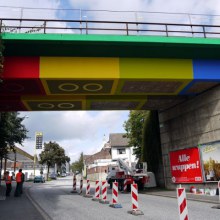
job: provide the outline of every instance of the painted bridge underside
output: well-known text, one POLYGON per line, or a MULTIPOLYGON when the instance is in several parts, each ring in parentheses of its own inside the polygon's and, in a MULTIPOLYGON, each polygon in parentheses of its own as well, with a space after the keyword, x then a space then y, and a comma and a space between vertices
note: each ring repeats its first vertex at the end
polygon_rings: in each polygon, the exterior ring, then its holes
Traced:
POLYGON ((0 111, 29 111, 74 110, 119 110, 142 109, 154 109, 161 110, 166 109, 186 100, 190 96, 194 96, 220 84, 220 39, 168 37, 129 36, 80 35, 42 34, 3 34, 5 49, 4 71, 2 77, 3 81, 0 85, 0 111))

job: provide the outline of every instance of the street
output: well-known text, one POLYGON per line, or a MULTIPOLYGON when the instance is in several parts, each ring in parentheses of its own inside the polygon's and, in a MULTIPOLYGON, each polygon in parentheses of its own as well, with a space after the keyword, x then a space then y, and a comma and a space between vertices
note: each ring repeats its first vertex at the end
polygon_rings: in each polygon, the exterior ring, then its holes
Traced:
MULTIPOLYGON (((139 208, 145 215, 134 216, 126 212, 131 211, 131 198, 130 194, 119 193, 119 202, 122 206, 122 208, 112 208, 108 205, 93 201, 91 198, 86 198, 80 195, 70 193, 72 189, 72 176, 68 177, 62 178, 42 184, 34 183, 27 191, 32 200, 39 205, 48 218, 56 220, 66 220, 73 219, 82 220, 88 219, 92 220, 111 219, 119 220, 124 219, 137 219, 166 220, 174 220, 179 219, 178 210, 177 199, 144 194, 139 194, 139 208)), ((220 210, 211 208, 214 205, 210 203, 199 202, 195 201, 188 201, 188 205, 189 219, 198 220, 205 219, 215 220, 219 219, 220 210)), ((108 190, 107 200, 111 201, 111 190, 108 190)), ((94 195, 94 184, 91 184, 91 195, 94 195)), ((77 182, 77 189, 79 189, 79 182, 77 182)), ((85 183, 83 193, 85 195, 85 183)))

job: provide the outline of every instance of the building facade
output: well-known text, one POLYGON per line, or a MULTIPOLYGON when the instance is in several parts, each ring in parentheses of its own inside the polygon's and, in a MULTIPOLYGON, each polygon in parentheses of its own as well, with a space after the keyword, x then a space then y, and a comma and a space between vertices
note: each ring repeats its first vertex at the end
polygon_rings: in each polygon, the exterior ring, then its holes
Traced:
POLYGON ((128 140, 123 133, 113 133, 109 135, 109 141, 106 142, 103 147, 100 151, 92 155, 85 155, 84 162, 84 170, 83 175, 89 179, 93 181, 98 180, 105 180, 107 176, 108 170, 108 166, 112 164, 116 164, 113 161, 119 158, 124 160, 129 166, 133 166, 136 162, 135 156, 133 154, 133 148, 128 146, 128 140))

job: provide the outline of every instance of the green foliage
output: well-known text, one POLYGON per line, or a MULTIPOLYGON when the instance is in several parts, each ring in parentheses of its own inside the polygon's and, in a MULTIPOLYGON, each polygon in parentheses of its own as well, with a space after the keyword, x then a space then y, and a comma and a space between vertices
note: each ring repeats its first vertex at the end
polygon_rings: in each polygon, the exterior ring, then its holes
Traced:
POLYGON ((7 153, 8 147, 12 149, 13 149, 14 145, 17 143, 22 145, 23 141, 27 138, 27 133, 28 131, 22 123, 25 117, 19 117, 19 113, 15 112, 1 112, 0 115, 0 157, 3 157, 7 155, 7 153))
POLYGON ((148 170, 154 172, 155 174, 158 170, 158 168, 161 158, 161 150, 160 133, 159 124, 158 115, 157 111, 150 111, 148 116, 145 121, 144 125, 143 138, 143 143, 141 151, 142 156, 142 160, 147 162, 148 166, 148 170))
POLYGON ((139 161, 146 161, 148 165, 148 170, 154 172, 155 174, 158 170, 158 168, 161 158, 161 152, 160 133, 158 115, 157 111, 141 111, 133 110, 135 111, 130 111, 129 118, 124 124, 125 129, 127 133, 126 135, 129 139, 129 146, 134 146, 134 153, 139 161))
MULTIPOLYGON (((55 165, 55 162, 60 168, 61 164, 71 161, 69 157, 65 155, 65 150, 61 147, 60 147, 58 143, 49 141, 51 142, 47 143, 44 143, 44 149, 39 156, 40 158, 40 164, 46 164, 48 168, 48 172, 46 173, 49 173, 49 169, 50 167, 55 165)), ((48 177, 47 178, 48 180, 48 177)))
POLYGON ((80 171, 78 172, 82 172, 84 164, 83 161, 83 151, 80 155, 79 159, 71 164, 71 168, 73 172, 80 171))
POLYGON ((44 143, 44 149, 39 156, 40 156, 40 163, 42 164, 46 164, 50 167, 55 165, 56 162, 59 166, 59 164, 61 165, 62 163, 69 162, 70 160, 70 158, 65 155, 65 150, 61 147, 60 147, 58 143, 49 141, 51 142, 47 143, 44 143))
POLYGON ((135 154, 137 159, 139 159, 139 161, 142 159, 141 154, 141 150, 143 142, 143 130, 144 122, 148 115, 149 115, 149 111, 140 111, 134 110, 129 112, 129 119, 124 123, 124 127, 127 134, 126 135, 129 139, 129 146, 134 147, 134 154, 135 154))

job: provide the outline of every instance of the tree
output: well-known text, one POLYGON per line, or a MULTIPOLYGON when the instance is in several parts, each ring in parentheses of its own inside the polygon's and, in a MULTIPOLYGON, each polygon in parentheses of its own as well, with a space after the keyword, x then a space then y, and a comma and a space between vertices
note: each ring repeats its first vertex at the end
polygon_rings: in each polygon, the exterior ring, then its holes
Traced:
POLYGON ((55 163, 57 164, 58 170, 61 174, 62 172, 61 168, 62 164, 65 164, 66 162, 70 162, 70 158, 69 157, 65 155, 65 151, 62 147, 58 147, 55 157, 55 163))
POLYGON ((139 161, 146 161, 148 165, 148 170, 154 172, 155 174, 158 170, 159 165, 161 160, 161 151, 160 134, 158 114, 157 111, 141 111, 133 110, 135 111, 130 111, 129 118, 124 124, 125 129, 127 133, 127 137, 129 138, 129 146, 134 146, 134 153, 139 161))
MULTIPOLYGON (((22 145, 23 141, 27 138, 27 133, 28 131, 22 123, 25 117, 19 117, 19 113, 15 112, 1 112, 0 115, 0 159, 2 162, 2 159, 7 157, 8 150, 13 150, 16 143, 22 145)), ((1 176, 1 171, 0 174, 1 176)))
POLYGON ((156 111, 149 111, 148 117, 146 117, 144 125, 143 136, 143 143, 141 151, 142 159, 142 161, 147 161, 148 166, 148 170, 157 173, 160 162, 162 157, 160 137, 160 130, 159 125, 158 112, 156 111))
POLYGON ((27 133, 28 131, 22 123, 25 117, 19 117, 19 113, 15 112, 2 112, 0 115, 0 146, 1 148, 12 147, 17 143, 21 145, 22 145, 23 141, 27 138, 27 133))
POLYGON ((55 164, 56 163, 61 166, 62 163, 69 162, 70 160, 70 158, 65 155, 65 152, 63 148, 59 146, 59 144, 55 142, 51 142, 51 141, 48 143, 44 143, 44 149, 39 156, 40 158, 40 164, 46 164, 47 166, 47 179, 48 181, 48 176, 50 167, 54 166, 55 164))
POLYGON ((129 146, 134 147, 134 153, 139 161, 141 161, 142 157, 141 156, 141 150, 143 143, 143 130, 144 122, 146 118, 149 114, 149 111, 145 111, 143 110, 141 111, 134 110, 130 111, 128 120, 126 122, 125 120, 124 126, 126 133, 126 137, 129 138, 129 146))
POLYGON ((78 160, 72 163, 71 168, 73 172, 80 171, 78 172, 82 172, 84 166, 83 159, 83 153, 82 151, 78 160))

